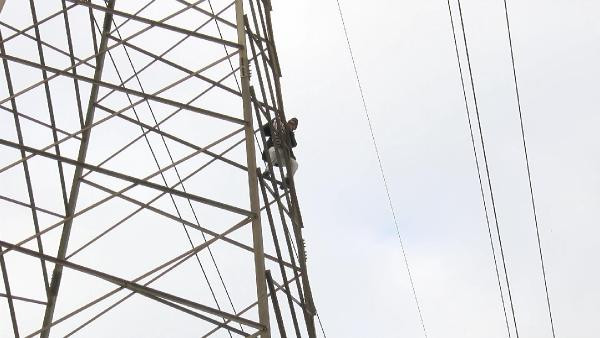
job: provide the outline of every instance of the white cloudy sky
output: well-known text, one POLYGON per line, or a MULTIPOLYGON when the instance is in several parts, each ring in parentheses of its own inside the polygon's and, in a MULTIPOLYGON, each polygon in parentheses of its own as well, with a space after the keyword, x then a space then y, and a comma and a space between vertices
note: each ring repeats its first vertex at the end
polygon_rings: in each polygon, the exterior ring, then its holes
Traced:
MULTIPOLYGON (((504 323, 472 151, 446 1, 345 1, 341 2, 402 233, 429 337, 507 337, 504 323)), ((283 68, 287 112, 300 116, 298 157, 301 163, 297 178, 305 220, 311 273, 320 312, 329 337, 423 337, 369 133, 335 1, 274 2, 278 48, 283 68)), ((600 3, 593 1, 508 1, 533 181, 557 337, 597 337, 600 294, 597 290, 599 176, 598 138, 600 54, 600 3)), ((520 336, 540 338, 551 337, 543 289, 512 78, 503 3, 498 0, 462 0, 462 5, 489 164, 520 336)))
MULTIPOLYGON (((474 160, 446 0, 398 1, 341 1, 390 190, 429 337, 460 338, 507 337, 474 160)), ((335 0, 272 1, 276 41, 283 72, 283 90, 287 116, 299 117, 297 156, 300 164, 296 182, 304 220, 311 279, 316 303, 328 337, 423 337, 420 324, 348 51, 335 0)), ((509 5, 527 141, 557 338, 597 338, 600 310, 597 215, 600 183, 598 152, 600 52, 600 3, 593 1, 510 1, 509 5)), ((520 337, 551 338, 538 254, 512 75, 502 0, 462 0, 462 4, 482 126, 520 337)), ((174 223, 145 211, 73 260, 129 279, 189 247, 182 232, 162 225, 174 223)), ((136 296, 80 333, 83 337, 105 337, 107 332, 120 337, 195 336, 197 321, 136 296)), ((208 169, 206 175, 189 181, 189 190, 234 204, 246 202, 246 192, 238 193, 247 180, 244 173, 225 166, 208 169)), ((217 245, 215 250, 237 305, 252 301, 255 289, 242 276, 253 278, 252 263, 217 245)), ((71 251, 135 208, 128 204, 114 202, 75 221, 71 251)), ((94 130, 88 162, 97 163, 140 130, 114 120, 94 130)), ((112 286, 67 272, 57 312, 61 316, 112 286)), ((15 293, 43 299, 38 261, 6 255, 15 293)), ((54 162, 31 160, 39 205, 60 213, 62 208, 54 162)), ((211 299, 192 261, 156 287, 210 304, 211 299)), ((181 137, 203 145, 222 135, 225 126, 185 114, 167 125, 181 137)), ((31 214, 3 201, 2 239, 15 242, 31 234, 31 214)), ((156 170, 145 143, 141 142, 108 165, 140 177, 156 170)), ((78 130, 70 80, 55 80, 50 88, 61 103, 60 120, 66 130, 78 130)), ((192 70, 204 62, 199 56, 222 56, 220 45, 210 50, 191 45, 168 55, 192 70)), ((27 201, 21 169, 4 172, 0 182, 3 195, 27 201)), ((17 99, 21 110, 47 122, 42 87, 17 99)), ((39 327, 42 306, 18 303, 19 323, 28 329, 39 327)), ((21 27, 29 25, 29 11, 9 1, 1 19, 21 27)), ((240 219, 227 217, 197 205, 202 220, 218 231, 240 219)), ((28 123, 24 128, 26 141, 39 148, 52 142, 49 131, 28 123)), ((35 58, 37 51, 32 41, 6 43, 7 53, 35 58)), ((39 77, 38 71, 11 64, 17 89, 39 77)), ((50 21, 42 33, 66 51, 66 44, 60 22, 50 21)), ((173 75, 156 68, 144 73, 144 85, 158 88, 173 75)), ((173 37, 166 34, 155 40, 153 34, 136 41, 153 50, 162 50, 173 37)), ((15 140, 11 114, 0 113, 1 138, 15 140)), ((4 301, 0 309, 1 337, 11 337, 8 311, 4 301)), ((90 187, 82 188, 80 207, 94 202, 103 195, 90 187)), ((84 56, 92 53, 86 30, 73 33, 84 56)), ((56 337, 77 327, 88 314, 54 329, 56 337)), ((48 252, 56 252, 59 232, 51 232, 43 238, 48 252)), ((157 18, 172 10, 165 1, 143 14, 157 18)), ((19 157, 15 150, 1 148, 3 166, 19 157)), ((198 81, 172 94, 179 98, 198 91, 198 81)), ((240 102, 220 100, 218 96, 201 103, 228 105, 232 112, 240 102)), ((62 149, 65 156, 76 157, 78 142, 67 142, 62 149)), ((195 28, 197 17, 183 16, 181 26, 195 28)), ((38 6, 43 13, 55 12, 58 1, 38 6)), ((68 60, 52 54, 48 59, 65 68, 68 60)), ((108 66, 103 80, 117 82, 116 74, 108 66)), ((170 200, 158 200, 157 205, 174 214, 170 200)), ((108 101, 117 107, 127 104, 124 95, 108 101)), ((140 189, 133 195, 142 200, 154 192, 140 189)), ((202 164, 194 160, 181 166, 185 172, 202 164)), ((49 216, 40 216, 44 228, 57 221, 49 216)), ((87 25, 87 17, 75 15, 74 24, 87 25)), ((163 166, 170 163, 161 149, 158 157, 163 166)), ((159 117, 166 115, 167 107, 155 105, 159 117)), ((176 159, 188 150, 173 146, 176 159)), ((141 118, 150 123, 148 111, 140 107, 141 118)), ((250 238, 247 230, 235 235, 239 240, 250 238)), ((133 58, 137 66, 148 59, 138 55, 133 58)), ((124 27, 125 35, 144 25, 124 27)), ((122 8, 138 8, 135 3, 121 3, 122 8)), ((82 74, 92 77, 92 69, 83 67, 82 74)), ((192 219, 189 210, 182 208, 185 219, 192 219)), ((244 160, 242 150, 231 156, 244 160)), ((123 53, 114 56, 125 63, 123 53)), ((1 97, 8 97, 4 84, 1 97)))

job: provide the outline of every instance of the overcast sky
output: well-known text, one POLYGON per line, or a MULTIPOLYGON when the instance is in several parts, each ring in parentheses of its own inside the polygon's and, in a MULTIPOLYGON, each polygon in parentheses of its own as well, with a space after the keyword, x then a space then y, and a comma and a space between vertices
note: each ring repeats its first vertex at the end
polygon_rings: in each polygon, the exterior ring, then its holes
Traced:
MULTIPOLYGON (((507 335, 482 201, 446 0, 396 1, 340 0, 416 291, 429 338, 501 338, 507 335)), ((328 337, 367 338, 424 337, 415 303, 335 0, 272 1, 275 35, 282 72, 285 114, 299 118, 296 154, 300 166, 295 179, 305 226, 309 269, 316 304, 328 337)), ((596 1, 512 1, 508 3, 530 164, 556 336, 562 338, 596 338, 599 331, 598 208, 600 202, 599 115, 600 4, 596 1)), ((519 335, 524 338, 549 338, 551 334, 528 184, 502 0, 462 0, 462 8, 489 169, 519 335)), ((145 210, 71 260, 129 279, 190 247, 182 230, 166 226, 179 224, 145 210)), ((81 337, 148 337, 197 336, 199 320, 137 296, 80 332, 81 337)), ((185 184, 192 192, 236 205, 247 203, 246 174, 228 165, 213 166, 185 184)), ((214 252, 238 309, 254 300, 252 257, 219 243, 214 252)), ((120 200, 76 219, 69 253, 136 208, 120 200)), ((233 130, 233 126, 191 114, 181 114, 163 127, 184 139, 203 146, 233 130)), ((158 289, 209 304, 212 299, 193 260, 155 284, 158 289)), ((56 316, 65 314, 115 286, 67 271, 56 316)), ((93 130, 88 162, 97 164, 141 130, 116 119, 93 130)), ((7 253, 7 261, 15 294, 44 299, 38 261, 7 253)), ((55 163, 35 158, 31 163, 38 205, 60 213, 62 206, 55 163)), ((141 141, 106 166, 141 178, 157 170, 146 144, 141 141)), ((31 214, 25 209, 2 201, 2 240, 16 242, 32 234, 31 214)), ((60 108, 57 119, 65 131, 79 130, 71 80, 53 80, 51 88, 60 108)), ((189 45, 178 48, 168 57, 192 70, 224 55, 221 46, 189 45)), ((17 99, 20 110, 48 123, 43 86, 17 99)), ((27 202, 21 166, 0 175, 2 194, 27 202)), ((85 9, 73 15, 75 45, 82 57, 92 54, 85 9)), ((224 217, 210 208, 195 204, 201 224, 219 232, 239 221, 239 217, 224 217)), ((141 76, 149 93, 182 75, 156 65, 141 76)), ((39 327, 43 306, 18 302, 17 313, 26 333, 39 327)), ((22 28, 30 24, 29 11, 9 0, 1 19, 22 28)), ((167 32, 143 36, 134 41, 157 54, 175 41, 167 32)), ((47 129, 23 122, 26 142, 40 148, 53 142, 47 129)), ((43 36, 63 50, 67 50, 60 17, 44 25, 43 36)), ((36 44, 25 39, 6 43, 7 54, 36 59, 36 44)), ((10 63, 17 89, 39 78, 39 71, 10 63)), ((197 105, 238 112, 240 102, 215 95, 197 105)), ((206 85, 195 79, 168 93, 174 100, 190 96, 206 85)), ((158 2, 143 14, 150 18, 161 17, 181 6, 173 1, 158 2)), ((17 140, 11 114, 0 113, 2 139, 17 140)), ((79 209, 107 195, 85 185, 81 192, 79 209)), ((53 329, 56 336, 64 335, 92 315, 87 313, 53 329)), ((1 337, 12 336, 7 306, 0 306, 1 337)), ((171 164, 157 136, 147 141, 156 147, 161 166, 171 164)), ((66 69, 69 60, 46 49, 49 64, 66 69)), ((199 23, 198 13, 182 16, 177 25, 194 29, 199 23)), ((56 253, 59 231, 44 235, 47 252, 56 253)), ((20 157, 19 152, 2 146, 2 167, 20 157)), ((76 158, 79 143, 68 141, 61 148, 64 156, 76 158)), ((126 186, 93 173, 89 179, 116 189, 126 186)), ((113 95, 106 104, 114 109, 129 104, 124 95, 113 95)), ((57 10, 60 3, 39 3, 40 18, 57 10)), ((140 187, 129 195, 145 201, 156 192, 140 187)), ((207 161, 195 159, 179 167, 186 174, 207 161)), ((123 74, 130 75, 123 52, 114 51, 123 74)), ((165 197, 153 205, 174 214, 171 201, 165 197)), ((120 83, 109 63, 102 80, 120 83)), ((232 236, 249 244, 250 233, 247 227, 232 236)), ((190 149, 171 144, 176 159, 188 154, 190 149)), ((140 4, 117 1, 119 8, 133 12, 140 4)), ((143 27, 140 23, 123 27, 124 37, 143 27)), ((143 65, 149 58, 132 52, 135 66, 143 65)), ((39 216, 44 228, 56 222, 55 216, 39 216)), ((139 106, 141 120, 152 124, 148 109, 139 106)), ((471 120, 476 121, 471 91, 467 85, 471 120)), ((170 109, 155 103, 156 114, 162 119, 170 109)), ((451 1, 455 24, 459 24, 457 1, 451 1)), ((230 157, 243 162, 246 158, 241 148, 230 157)), ((463 70, 467 70, 463 43, 459 41, 463 70)), ((93 77, 93 69, 81 66, 81 74, 93 77)), ((183 218, 192 220, 193 214, 183 205, 183 218)), ((477 156, 483 157, 480 140, 476 136, 477 156)), ((492 222, 495 249, 498 255, 497 233, 492 222)), ((218 280, 213 268, 207 267, 209 277, 218 280)), ((235 31, 225 31, 226 38, 235 39, 235 31)), ((490 206, 490 191, 485 187, 486 204, 490 206)), ((214 1, 217 11, 228 1, 214 1)), ((202 238, 193 231, 192 239, 199 244, 202 238)), ((165 180, 176 182, 172 170, 165 180)), ((68 167, 65 175, 72 178, 73 168, 68 167)), ((204 251, 200 259, 211 265, 204 251)), ((81 85, 86 96, 91 86, 81 85)), ((5 84, 0 97, 8 97, 5 84)), ((214 26, 205 33, 217 35, 214 26)), ((96 120, 108 114, 99 110, 96 120)), ((12 31, 2 28, 4 38, 12 31)), ((220 299, 226 295, 216 286, 220 299)), ((234 80, 225 83, 235 89, 234 80)))
MULTIPOLYGON (((341 1, 365 94, 429 337, 507 337, 479 188, 446 1, 341 1)), ((335 1, 274 2, 278 48, 283 70, 287 112, 300 117, 298 155, 300 163, 297 179, 308 241, 310 269, 320 313, 329 337, 423 337, 422 333, 354 75, 335 1)), ((508 1, 533 184, 557 337, 596 337, 599 330, 598 251, 599 162, 598 158, 600 111, 598 87, 600 48, 600 3, 593 1, 530 1, 508 1)), ((462 5, 484 137, 520 337, 551 337, 533 221, 510 60, 502 0, 462 1, 462 5)), ((451 1, 455 15, 458 11, 455 1, 451 1)))

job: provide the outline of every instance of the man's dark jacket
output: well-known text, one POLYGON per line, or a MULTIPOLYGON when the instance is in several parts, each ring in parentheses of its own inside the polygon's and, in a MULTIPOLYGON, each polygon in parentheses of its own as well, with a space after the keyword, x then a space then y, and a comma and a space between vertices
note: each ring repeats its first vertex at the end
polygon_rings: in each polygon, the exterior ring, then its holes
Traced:
MULTIPOLYGON (((291 158, 296 159, 294 154, 291 148, 298 146, 296 141, 294 132, 288 128, 287 123, 284 128, 285 130, 285 135, 286 139, 281 140, 282 142, 282 146, 289 146, 290 156, 291 158)), ((262 159, 267 162, 268 149, 274 146, 273 138, 280 135, 273 135, 270 124, 267 124, 262 128, 264 133, 267 138, 266 145, 262 155, 262 159)))

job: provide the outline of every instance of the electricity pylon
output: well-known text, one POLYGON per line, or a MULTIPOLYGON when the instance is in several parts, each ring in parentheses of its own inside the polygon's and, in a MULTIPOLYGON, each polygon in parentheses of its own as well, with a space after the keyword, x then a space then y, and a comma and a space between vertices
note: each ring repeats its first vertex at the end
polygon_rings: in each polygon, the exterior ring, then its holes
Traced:
POLYGON ((208 336, 283 337, 316 337, 314 319, 316 313, 307 273, 301 214, 293 180, 285 182, 291 156, 284 141, 275 168, 269 159, 257 168, 266 141, 262 126, 269 125, 276 138, 286 132, 280 69, 271 21, 271 5, 269 0, 147 0, 143 2, 119 0, 10 0, 0 8, 0 57, 2 61, 0 103, 0 265, 5 306, 0 307, 0 336, 31 337, 123 337, 208 336))

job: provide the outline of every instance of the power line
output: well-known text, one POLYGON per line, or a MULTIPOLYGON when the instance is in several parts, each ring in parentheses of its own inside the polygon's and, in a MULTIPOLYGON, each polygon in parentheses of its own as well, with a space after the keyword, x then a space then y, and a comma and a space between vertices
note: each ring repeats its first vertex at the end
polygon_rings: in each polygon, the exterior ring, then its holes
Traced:
POLYGON ((547 305, 553 338, 556 338, 548 288, 546 272, 541 243, 537 213, 532 183, 531 173, 525 135, 521 104, 515 62, 511 31, 507 6, 507 1, 504 0, 504 7, 508 36, 513 74, 517 104, 518 109, 521 133, 525 159, 532 207, 536 232, 537 240, 545 290, 547 305))
POLYGON ((323 334, 323 337, 325 338, 327 337, 322 323, 321 320, 321 319, 318 313, 316 314, 319 324, 319 325, 323 334))
POLYGON ((488 185, 490 192, 490 196, 497 233, 502 262, 503 266, 509 299, 515 331, 516 337, 519 338, 518 328, 516 318, 508 274, 500 230, 492 186, 484 139, 482 129, 475 88, 473 75, 465 29, 461 3, 460 0, 457 0, 459 11, 463 38, 464 42, 471 85, 475 109, 478 125, 480 138, 488 185))
MULTIPOLYGON (((220 305, 212 285, 205 269, 197 252, 195 256, 204 277, 207 283, 212 296, 218 309, 222 309, 220 305)), ((209 246, 208 251, 221 282, 232 309, 236 312, 229 292, 213 254, 209 246)), ((134 73, 134 76, 143 93, 144 90, 141 81, 125 44, 123 48, 129 63, 134 73)), ((158 168, 160 169, 160 165, 155 152, 147 136, 144 132, 143 127, 141 129, 152 156, 158 168)), ((120 81, 125 85, 125 82, 122 77, 115 61, 110 51, 107 51, 120 81)), ((161 135, 161 140, 164 145, 171 162, 174 163, 174 159, 163 135, 161 135)), ((186 226, 182 224, 185 233, 189 243, 194 249, 195 245, 186 226)), ((145 101, 155 123, 158 123, 152 107, 148 101, 145 101)), ((179 171, 175 165, 174 169, 177 177, 182 186, 183 191, 186 192, 179 171)), ((199 220, 190 200, 187 200, 197 224, 199 224, 199 220)), ((179 208, 171 194, 171 200, 176 211, 180 219, 182 218, 179 208)), ((118 27, 114 20, 112 20, 114 27, 119 39, 123 40, 118 27)), ((167 182, 164 173, 161 173, 161 177, 166 186, 167 182)), ((100 30, 98 23, 92 15, 96 28, 100 30)), ((137 120, 140 121, 135 108, 132 108, 137 120)), ((202 231, 201 233, 205 243, 207 240, 206 235, 202 231)), ((127 95, 129 101, 132 104, 129 94, 127 95)), ((228 331, 229 336, 232 337, 231 331, 228 331)))
POLYGON ((491 229, 487 204, 484 191, 479 160, 477 153, 473 129, 465 86, 463 73, 455 30, 453 15, 450 3, 450 0, 447 0, 452 32, 455 48, 461 83, 462 91, 464 99, 466 112, 470 135, 476 166, 481 195, 490 243, 498 285, 507 331, 509 338, 511 337, 510 327, 508 319, 506 307, 500 276, 497 260, 495 247, 493 242, 493 238, 491 229))
MULTIPOLYGON (((224 39, 223 36, 222 31, 218 22, 211 0, 208 0, 208 2, 211 13, 214 17, 214 21, 216 25, 220 39, 224 39)), ((237 75, 234 73, 234 79, 239 92, 242 92, 241 88, 237 75)), ((262 148, 258 139, 256 135, 256 133, 254 133, 254 138, 259 149, 262 155, 262 148)), ((228 62, 233 73, 234 71, 235 72, 231 59, 232 58, 228 58, 228 62)), ((224 50, 227 56, 229 57, 230 55, 229 50, 228 52, 227 46, 223 45, 224 50)), ((267 162, 265 161, 263 160, 263 162, 267 162)))
POLYGON ((339 13, 345 36, 355 75, 359 89, 366 119, 367 119, 368 125, 379 166, 380 171, 386 192, 389 205, 393 218, 397 235, 401 248, 412 291, 415 301, 420 321, 423 331, 425 337, 428 338, 423 318, 420 303, 419 303, 412 275, 405 250, 396 215, 394 210, 390 192, 384 170, 381 158, 375 136, 373 127, 368 110, 364 93, 357 68, 357 66, 351 45, 348 32, 339 0, 336 0, 339 13))

